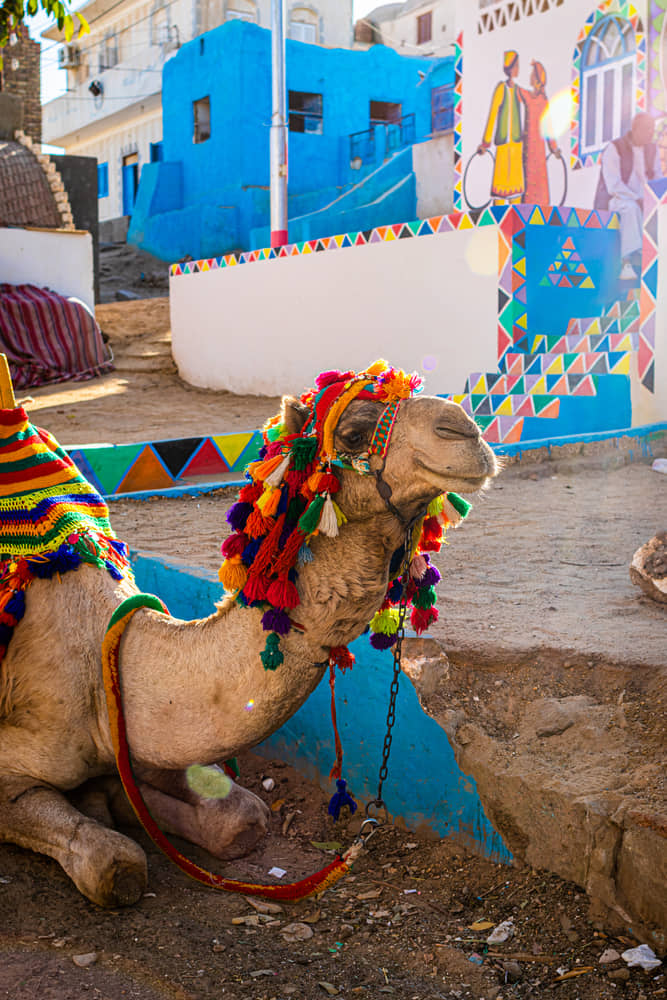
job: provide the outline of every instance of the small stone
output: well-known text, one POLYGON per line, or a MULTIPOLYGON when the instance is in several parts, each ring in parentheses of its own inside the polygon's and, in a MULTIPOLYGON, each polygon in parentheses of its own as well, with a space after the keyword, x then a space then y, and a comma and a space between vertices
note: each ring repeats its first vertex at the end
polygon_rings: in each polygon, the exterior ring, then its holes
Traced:
POLYGON ((97 962, 98 958, 98 954, 94 952, 71 956, 74 964, 81 968, 86 968, 91 966, 97 962))
POLYGON ((329 996, 335 996, 339 994, 339 990, 332 984, 321 980, 318 984, 329 996))
POLYGON ((284 910, 282 906, 278 904, 269 902, 265 900, 258 899, 251 897, 244 897, 247 903, 253 907, 259 914, 280 914, 284 912, 284 910))
POLYGON ((64 947, 66 943, 66 938, 59 938, 51 941, 51 946, 59 949, 64 947))
POLYGON ((286 942, 291 943, 308 940, 313 937, 314 932, 308 924, 296 922, 287 925, 281 929, 281 935, 286 942))
POLYGON ((617 951, 612 948, 608 948, 601 954, 598 960, 599 964, 604 965, 613 963, 620 960, 621 956, 617 951))
POLYGON ((340 940, 345 940, 352 936, 354 932, 354 928, 352 924, 342 923, 339 933, 340 940))
POLYGON ((371 890, 357 895, 357 900, 364 901, 378 898, 382 893, 382 889, 380 888, 375 890, 371 890))
POLYGON ((506 976, 506 981, 513 982, 517 982, 521 980, 523 974, 521 966, 517 961, 511 960, 507 960, 503 962, 502 967, 506 976))
POLYGON ((275 787, 275 782, 273 778, 268 777, 262 780, 262 787, 268 792, 272 791, 275 787))
POLYGON ((253 978, 257 978, 267 976, 275 976, 276 972, 271 969, 260 969, 258 970, 250 971, 249 975, 253 978))
POLYGON ((630 978, 630 971, 626 968, 620 968, 616 970, 612 970, 607 973, 609 979, 613 981, 628 981, 630 978))
POLYGON ((451 904, 450 905, 449 909, 452 914, 460 914, 464 909, 463 903, 456 901, 451 904))
POLYGON ((509 919, 497 925, 490 935, 486 939, 488 944, 492 944, 503 943, 513 936, 515 931, 514 925, 512 919, 509 919))

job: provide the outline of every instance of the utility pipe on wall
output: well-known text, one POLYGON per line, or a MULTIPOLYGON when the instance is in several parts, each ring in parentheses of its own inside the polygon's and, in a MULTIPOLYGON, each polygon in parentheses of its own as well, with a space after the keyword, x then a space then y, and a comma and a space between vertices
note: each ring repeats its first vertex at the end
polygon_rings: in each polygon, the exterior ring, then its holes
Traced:
POLYGON ((287 109, 285 73, 285 0, 271 0, 272 26, 272 114, 270 136, 270 180, 271 246, 276 247, 288 243, 288 204, 287 197, 288 167, 287 144, 288 140, 286 114, 287 109))

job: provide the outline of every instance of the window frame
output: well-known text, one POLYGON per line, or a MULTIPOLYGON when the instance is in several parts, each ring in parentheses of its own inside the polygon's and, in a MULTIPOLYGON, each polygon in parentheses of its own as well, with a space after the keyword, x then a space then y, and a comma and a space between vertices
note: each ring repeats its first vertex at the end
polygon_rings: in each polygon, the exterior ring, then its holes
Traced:
POLYGON ((426 44, 433 41, 433 11, 430 10, 416 17, 416 41, 417 45, 426 44))
POLYGON ((629 126, 630 120, 624 120, 624 108, 626 104, 623 99, 626 87, 631 96, 630 108, 634 110, 638 79, 637 51, 634 27, 630 21, 615 12, 600 19, 588 36, 581 52, 579 123, 579 156, 595 156, 602 151, 610 141, 620 137, 629 126), (586 65, 593 45, 597 44, 599 51, 602 46, 600 39, 611 22, 616 22, 624 42, 623 53, 586 65), (591 128, 591 117, 588 106, 591 100, 594 104, 594 121, 591 128), (625 83, 625 68, 631 66, 630 84, 625 83), (606 128, 605 113, 610 106, 611 112, 609 117, 610 127, 606 128), (611 84, 611 92, 609 88, 608 80, 611 84))
POLYGON ((98 199, 104 198, 109 196, 109 165, 107 160, 105 162, 97 164, 97 195, 98 199))
POLYGON ((322 93, 298 91, 289 89, 288 94, 288 131, 297 134, 322 135, 324 131, 324 105, 322 93), (299 107, 294 99, 298 97, 316 98, 320 106, 315 108, 303 106, 299 107), (307 121, 316 122, 319 127, 314 129, 305 127, 307 121), (303 128, 294 127, 298 119, 302 119, 303 128))
POLYGON ((201 144, 209 140, 212 134, 211 113, 211 104, 210 95, 206 95, 192 102, 193 116, 193 144, 201 144), (209 112, 203 120, 198 113, 200 106, 202 110, 205 106, 209 112), (203 128, 205 121, 208 126, 208 132, 204 135, 199 134, 205 129, 203 128))

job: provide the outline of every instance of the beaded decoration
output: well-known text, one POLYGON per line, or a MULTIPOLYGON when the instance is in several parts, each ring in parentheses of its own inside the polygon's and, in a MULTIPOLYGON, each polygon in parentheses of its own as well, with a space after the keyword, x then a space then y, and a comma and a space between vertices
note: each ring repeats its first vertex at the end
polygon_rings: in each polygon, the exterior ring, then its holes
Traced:
POLYGON ((14 629, 25 613, 25 591, 34 579, 51 577, 77 568, 84 562, 107 570, 114 579, 132 578, 127 546, 115 537, 108 520, 108 509, 102 498, 80 473, 76 466, 49 433, 30 424, 24 408, 0 409, 0 659, 4 657, 14 629))
MULTIPOLYGON (((300 627, 291 615, 301 602, 297 588, 298 568, 314 558, 308 542, 318 533, 335 538, 347 520, 334 498, 340 487, 336 467, 347 467, 361 474, 370 473, 369 456, 386 454, 402 400, 411 397, 421 389, 421 379, 378 361, 362 373, 330 371, 317 376, 315 388, 304 391, 300 400, 310 414, 300 434, 288 434, 278 415, 267 422, 263 432, 264 442, 259 461, 251 463, 245 472, 249 483, 240 489, 239 500, 226 515, 233 532, 221 545, 225 558, 218 575, 225 589, 240 605, 263 609, 262 625, 268 636, 261 657, 265 670, 274 670, 284 661, 280 640, 300 627), (354 399, 370 399, 385 403, 368 452, 352 459, 335 454, 334 434, 342 413, 354 399)), ((447 528, 460 522, 471 508, 469 503, 451 492, 434 500, 414 532, 407 598, 411 608, 410 623, 419 635, 437 619, 435 586, 441 575, 430 562, 429 553, 440 550, 447 528)), ((397 642, 398 612, 402 589, 397 577, 404 554, 400 550, 391 562, 389 587, 383 604, 370 623, 371 643, 377 649, 388 649, 397 642)), ((330 665, 345 669, 352 666, 355 659, 345 646, 330 650, 330 665)))

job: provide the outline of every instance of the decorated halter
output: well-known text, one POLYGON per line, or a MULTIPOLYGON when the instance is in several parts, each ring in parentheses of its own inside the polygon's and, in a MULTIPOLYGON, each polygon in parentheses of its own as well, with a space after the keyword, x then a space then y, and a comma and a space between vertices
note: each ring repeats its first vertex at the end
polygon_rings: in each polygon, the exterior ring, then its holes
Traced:
MULTIPOLYGON (((300 400, 309 412, 300 434, 289 434, 279 415, 266 422, 258 461, 251 463, 245 472, 249 483, 240 489, 239 500, 226 515, 233 532, 221 545, 225 560, 218 574, 221 583, 240 605, 263 609, 262 625, 268 636, 261 657, 265 670, 275 670, 283 661, 280 639, 302 628, 293 615, 301 600, 296 585, 299 567, 313 560, 309 541, 319 533, 334 538, 347 520, 334 498, 340 487, 337 469, 346 468, 369 475, 372 454, 385 458, 401 403, 421 390, 421 378, 389 366, 385 361, 377 361, 362 373, 329 371, 318 375, 315 387, 303 393, 300 400), (334 442, 336 428, 345 409, 355 400, 374 400, 385 404, 367 452, 353 457, 337 453, 334 442)), ((407 595, 412 626, 419 635, 437 619, 435 586, 441 574, 430 562, 429 552, 439 551, 447 528, 460 522, 467 514, 471 505, 453 492, 434 499, 412 533, 412 554, 407 595)), ((398 575, 402 552, 391 561, 390 582, 384 602, 370 623, 371 643, 376 649, 387 649, 396 643, 402 587, 398 575)), ((330 663, 344 669, 353 665, 354 658, 345 646, 330 650, 330 663)))

